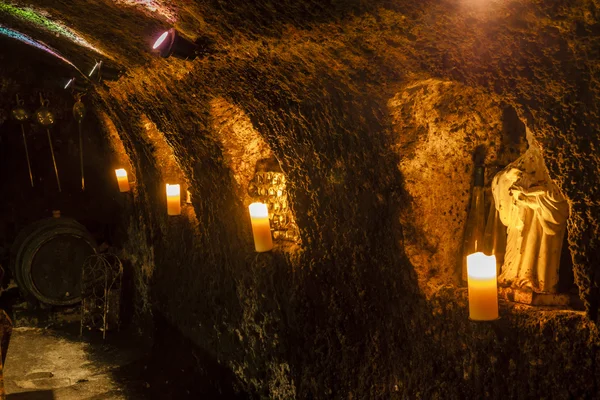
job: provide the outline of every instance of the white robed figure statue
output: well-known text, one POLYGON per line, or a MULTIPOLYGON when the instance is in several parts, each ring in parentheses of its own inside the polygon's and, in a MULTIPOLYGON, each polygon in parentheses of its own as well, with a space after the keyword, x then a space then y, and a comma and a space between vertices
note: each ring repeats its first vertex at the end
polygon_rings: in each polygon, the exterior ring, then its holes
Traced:
POLYGON ((560 260, 567 219, 569 215, 569 205, 558 187, 549 176, 540 151, 533 144, 521 157, 509 165, 495 176, 492 183, 492 191, 498 218, 507 229, 506 251, 502 268, 498 280, 501 285, 532 290, 538 292, 555 293, 558 285, 560 260))

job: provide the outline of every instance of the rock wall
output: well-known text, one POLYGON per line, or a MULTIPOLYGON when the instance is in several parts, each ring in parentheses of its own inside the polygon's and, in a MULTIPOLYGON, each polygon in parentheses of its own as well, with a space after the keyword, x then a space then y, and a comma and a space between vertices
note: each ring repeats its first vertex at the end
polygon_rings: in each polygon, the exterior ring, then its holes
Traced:
POLYGON ((96 89, 95 107, 106 115, 121 141, 137 177, 131 207, 129 243, 124 244, 136 269, 140 307, 173 325, 206 355, 235 373, 242 391, 269 398, 595 398, 598 392, 597 354, 598 258, 598 131, 598 10, 594 1, 556 2, 496 1, 386 2, 248 2, 175 3, 176 25, 187 37, 204 36, 214 39, 217 53, 191 62, 173 59, 160 60, 141 50, 166 20, 150 19, 147 11, 100 1, 93 4, 124 23, 118 30, 103 23, 93 28, 79 14, 80 6, 63 1, 38 3, 106 44, 113 58, 127 69, 126 77, 96 89), (490 172, 519 148, 524 124, 530 129, 552 175, 569 199, 572 212, 568 233, 575 278, 587 311, 536 309, 502 303, 499 322, 479 324, 467 321, 466 289, 456 287, 454 273, 470 188, 470 154, 479 141, 490 147, 486 162, 490 172), (259 153, 274 155, 288 179, 288 190, 303 244, 294 250, 280 245, 272 254, 254 254, 244 184, 259 153), (166 217, 164 182, 176 178, 191 189, 192 202, 179 217, 166 217), (113 36, 123 39, 118 47, 113 36))

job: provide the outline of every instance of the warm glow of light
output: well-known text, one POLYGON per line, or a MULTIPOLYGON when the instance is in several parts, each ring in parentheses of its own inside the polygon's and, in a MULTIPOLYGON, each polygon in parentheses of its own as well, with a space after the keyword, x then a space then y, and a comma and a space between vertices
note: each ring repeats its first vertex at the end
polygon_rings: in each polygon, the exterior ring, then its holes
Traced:
POLYGON ((270 222, 268 216, 268 209, 266 204, 258 202, 250 204, 249 208, 251 219, 252 230, 254 239, 255 249, 258 252, 264 252, 272 250, 273 245, 270 227, 270 222))
POLYGON ((257 202, 258 203, 254 203, 250 204, 249 209, 251 217, 260 218, 268 218, 268 210, 267 205, 263 203, 257 202))
POLYGON ((166 188, 167 196, 179 196, 180 194, 180 185, 178 184, 170 185, 172 184, 166 184, 166 188))
POLYGON ((127 175, 127 171, 124 169, 116 169, 115 171, 117 178, 119 188, 120 192, 127 192, 130 190, 130 186, 127 175))
POLYGON ((487 256, 483 253, 479 252, 467 256, 467 264, 468 274, 469 278, 486 280, 489 279, 496 279, 496 269, 495 256, 487 256))
POLYGON ((153 46, 153 49, 157 49, 165 40, 168 36, 169 35, 169 31, 165 31, 156 41, 153 46))
POLYGON ((486 256, 483 252, 467 255, 468 290, 469 306, 469 316, 471 320, 478 321, 490 321, 498 318, 498 296, 496 270, 496 260, 495 256, 486 256))
POLYGON ((169 216, 177 215, 181 215, 180 185, 179 184, 169 185, 171 184, 166 184, 167 204, 167 212, 169 216))
POLYGON ((67 83, 64 88, 65 89, 66 89, 72 84, 75 79, 76 78, 71 78, 67 83))

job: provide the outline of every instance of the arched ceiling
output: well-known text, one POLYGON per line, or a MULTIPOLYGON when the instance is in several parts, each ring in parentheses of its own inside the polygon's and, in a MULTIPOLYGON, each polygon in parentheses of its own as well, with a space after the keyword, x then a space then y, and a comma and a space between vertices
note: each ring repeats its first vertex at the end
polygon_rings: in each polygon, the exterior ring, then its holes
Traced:
MULTIPOLYGON (((513 71, 509 57, 526 58, 520 52, 535 42, 548 44, 543 54, 528 54, 545 63, 549 59, 566 56, 593 37, 600 29, 596 2, 592 0, 565 1, 477 0, 414 1, 396 0, 363 1, 359 0, 337 1, 262 1, 258 2, 211 0, 203 1, 167 0, 97 0, 93 1, 35 0, 28 2, 6 2, 0 5, 0 23, 50 45, 83 70, 89 70, 99 58, 112 65, 132 69, 156 61, 157 56, 150 51, 152 43, 165 28, 173 27, 192 40, 206 35, 215 41, 222 55, 237 57, 253 57, 260 52, 271 52, 288 47, 326 47, 342 63, 358 56, 376 64, 386 57, 397 66, 396 71, 383 71, 394 76, 422 72, 444 75, 468 81, 471 85, 489 84, 490 75, 498 72, 536 74, 532 66, 520 64, 521 71, 513 71), (475 81, 467 75, 474 72, 478 75, 475 81)), ((569 67, 563 63, 557 69, 569 67)))
POLYGON ((368 8, 359 0, 344 2, 273 2, 258 3, 241 1, 232 2, 218 1, 194 2, 186 1, 138 0, 61 1, 40 0, 31 2, 7 2, 0 5, 0 23, 48 44, 79 65, 93 65, 93 60, 100 58, 130 67, 142 65, 153 57, 148 51, 156 38, 165 29, 173 26, 192 40, 204 35, 216 38, 224 48, 236 44, 241 38, 253 40, 259 35, 269 37, 280 37, 291 28, 310 29, 318 24, 336 20, 368 8))

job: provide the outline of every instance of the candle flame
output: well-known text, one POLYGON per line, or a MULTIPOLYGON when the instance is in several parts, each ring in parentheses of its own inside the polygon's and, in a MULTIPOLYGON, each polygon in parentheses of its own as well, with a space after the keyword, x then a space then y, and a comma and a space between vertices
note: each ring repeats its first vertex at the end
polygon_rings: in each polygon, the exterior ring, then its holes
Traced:
POLYGON ((180 186, 179 184, 175 184, 171 185, 172 184, 166 184, 166 188, 167 196, 179 196, 180 194, 180 186))
POLYGON ((483 252, 479 252, 467 256, 467 270, 469 278, 478 279, 496 279, 496 259, 494 255, 490 256, 486 256, 483 252))
POLYGON ((249 209, 251 217, 264 218, 268 218, 268 210, 267 205, 263 203, 257 202, 258 203, 254 203, 250 204, 249 209))
POLYGON ((117 177, 120 178, 126 178, 127 176, 127 171, 124 169, 116 169, 115 172, 117 177))

